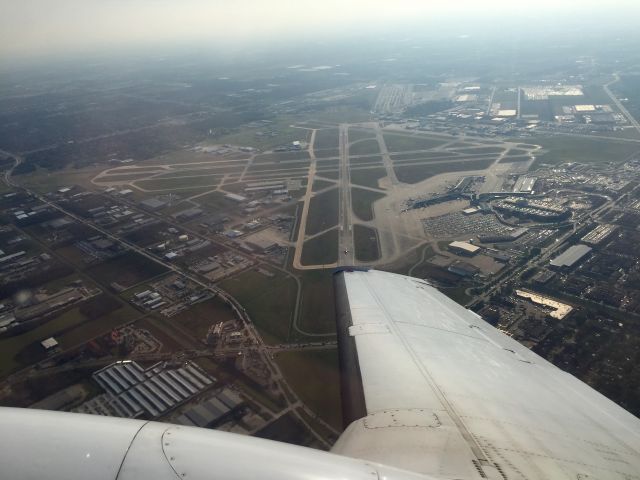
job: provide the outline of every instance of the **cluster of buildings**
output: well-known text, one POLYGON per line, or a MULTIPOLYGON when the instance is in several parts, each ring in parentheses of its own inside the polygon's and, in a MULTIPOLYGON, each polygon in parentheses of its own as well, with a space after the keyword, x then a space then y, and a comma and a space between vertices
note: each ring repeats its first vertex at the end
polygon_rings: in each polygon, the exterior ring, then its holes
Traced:
POLYGON ((563 206, 550 202, 538 200, 532 200, 520 197, 508 197, 493 204, 493 207, 498 211, 525 218, 537 221, 552 222, 559 221, 568 218, 571 214, 571 210, 563 206))
POLYGON ((150 285, 144 290, 134 293, 131 298, 131 302, 143 311, 157 311, 166 317, 171 317, 186 309, 193 304, 207 300, 214 295, 209 292, 204 290, 200 287, 189 281, 177 275, 172 275, 150 285))
POLYGON ((127 418, 137 418, 154 419, 164 415, 215 385, 215 379, 209 375, 194 362, 189 362, 176 366, 163 362, 144 368, 136 362, 128 360, 113 363, 95 372, 92 377, 105 393, 99 395, 84 403, 75 410, 80 412, 127 418))
POLYGON ((2 303, 0 310, 0 333, 18 333, 35 327, 48 320, 53 314, 98 294, 100 290, 86 288, 81 282, 77 281, 52 293, 41 290, 32 295, 24 298, 20 304, 2 303))

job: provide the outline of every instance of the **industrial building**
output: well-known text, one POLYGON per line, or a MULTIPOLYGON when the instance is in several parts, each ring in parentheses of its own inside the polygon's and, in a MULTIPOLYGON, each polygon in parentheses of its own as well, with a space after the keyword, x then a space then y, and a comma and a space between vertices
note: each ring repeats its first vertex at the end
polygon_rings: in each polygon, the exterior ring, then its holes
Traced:
POLYGON ((534 188, 537 178, 528 176, 520 176, 514 185, 513 192, 518 193, 533 193, 534 188))
POLYGON ((515 215, 540 221, 557 221, 569 217, 571 212, 568 208, 548 202, 535 200, 529 201, 523 198, 513 197, 509 197, 495 204, 495 208, 500 211, 506 212, 511 215, 515 215))
POLYGON ((601 244, 605 241, 619 228, 615 225, 602 224, 604 225, 599 225, 583 237, 582 236, 582 241, 588 245, 597 246, 601 244))
POLYGON ((466 262, 460 261, 456 261, 449 266, 447 270, 452 273, 465 277, 472 277, 476 275, 480 270, 479 268, 466 262))
POLYGON ((55 338, 51 337, 50 337, 40 342, 42 347, 47 351, 51 350, 57 347, 58 346, 58 342, 55 338))
POLYGON ((176 423, 188 426, 194 426, 206 428, 215 426, 230 418, 235 413, 245 404, 237 394, 229 389, 225 389, 205 402, 198 405, 190 409, 176 419, 176 423))
POLYGON ((168 202, 157 197, 153 197, 148 199, 147 199, 140 202, 139 205, 143 208, 150 211, 154 211, 159 210, 166 206, 168 202))
POLYGON ((528 232, 528 228, 523 227, 510 230, 503 233, 494 233, 482 234, 478 235, 478 238, 481 243, 489 243, 508 242, 515 241, 523 235, 528 232))
POLYGON ((225 198, 235 201, 239 203, 245 202, 247 199, 247 198, 241 195, 232 193, 227 193, 226 195, 225 193, 225 198))
POLYGON ((463 255, 472 256, 479 252, 481 247, 479 247, 467 242, 455 241, 450 243, 448 247, 452 251, 463 255))
POLYGON ((182 211, 176 213, 172 215, 175 219, 182 221, 186 221, 191 220, 200 216, 205 212, 202 209, 195 207, 189 208, 182 211))
POLYGON ((585 245, 580 244, 572 246, 564 252, 551 261, 550 266, 560 269, 571 269, 576 265, 587 255, 591 252, 592 248, 585 245))
POLYGON ((188 362, 178 367, 169 367, 164 361, 145 369, 133 361, 118 361, 97 371, 93 375, 94 380, 105 390, 106 394, 94 402, 90 401, 83 404, 82 412, 118 416, 128 418, 156 418, 164 414, 203 391, 213 384, 215 380, 194 363, 188 362))

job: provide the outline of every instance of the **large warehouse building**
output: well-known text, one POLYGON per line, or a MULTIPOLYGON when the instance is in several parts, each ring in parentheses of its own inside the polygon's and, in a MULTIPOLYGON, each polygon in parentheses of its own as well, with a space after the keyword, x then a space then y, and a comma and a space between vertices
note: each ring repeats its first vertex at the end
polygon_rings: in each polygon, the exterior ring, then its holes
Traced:
POLYGON ((571 247, 550 262, 550 266, 560 269, 571 269, 576 265, 587 255, 591 252, 592 248, 586 245, 578 244, 571 247))

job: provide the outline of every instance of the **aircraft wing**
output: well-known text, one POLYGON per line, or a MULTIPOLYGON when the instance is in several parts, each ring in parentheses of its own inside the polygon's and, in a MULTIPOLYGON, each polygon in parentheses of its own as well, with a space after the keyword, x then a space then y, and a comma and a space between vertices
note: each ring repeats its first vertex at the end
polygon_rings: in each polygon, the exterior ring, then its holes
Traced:
POLYGON ((164 480, 301 480, 439 480, 375 463, 283 443, 213 430, 137 420, 71 413, 15 408, 0 408, 0 480, 164 480))
POLYGON ((331 451, 441 478, 470 479, 640 479, 640 420, 571 375, 562 371, 485 322, 477 315, 452 301, 422 280, 384 272, 346 270, 335 274, 336 303, 345 419, 351 423, 331 451))

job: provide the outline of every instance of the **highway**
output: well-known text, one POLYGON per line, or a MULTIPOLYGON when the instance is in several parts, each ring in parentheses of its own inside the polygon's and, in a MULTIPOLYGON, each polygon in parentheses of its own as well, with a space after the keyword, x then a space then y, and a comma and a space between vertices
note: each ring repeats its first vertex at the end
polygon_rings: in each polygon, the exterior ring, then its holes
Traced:
POLYGON ((640 133, 640 124, 630 113, 613 93, 609 88, 610 85, 617 83, 620 79, 619 75, 615 73, 615 78, 610 82, 604 85, 603 87, 605 91, 619 110, 623 113, 632 126, 640 133))

